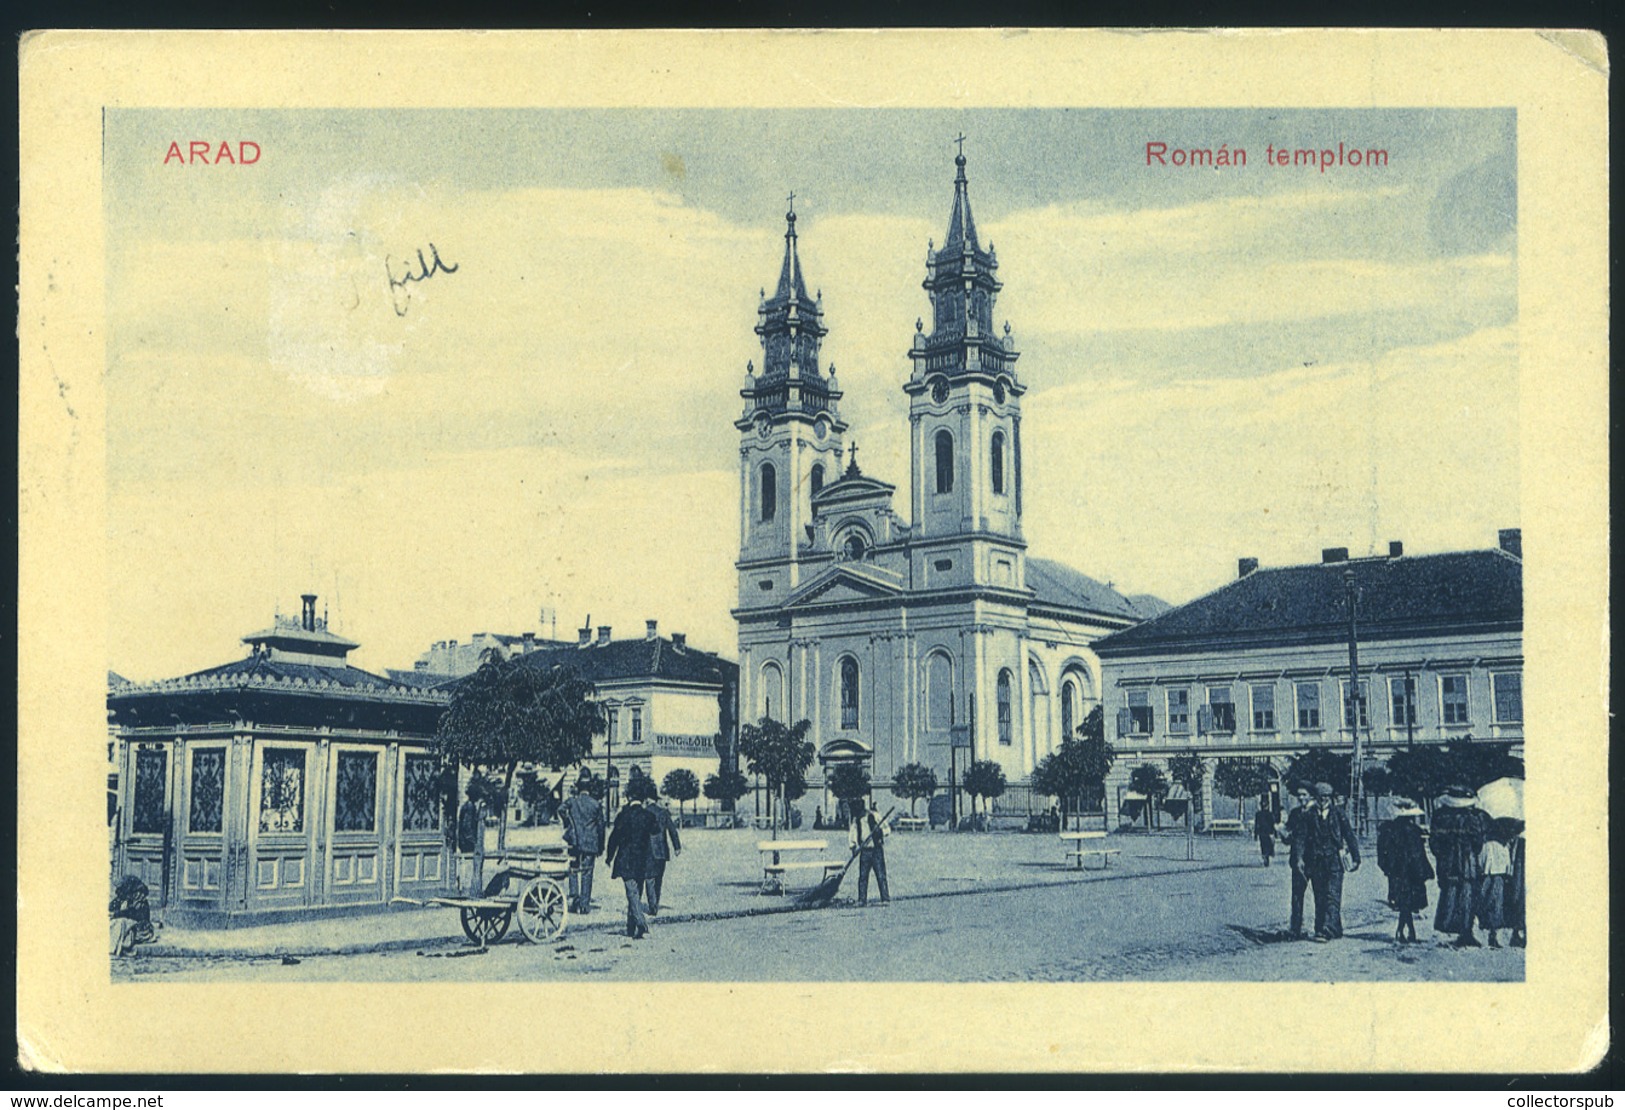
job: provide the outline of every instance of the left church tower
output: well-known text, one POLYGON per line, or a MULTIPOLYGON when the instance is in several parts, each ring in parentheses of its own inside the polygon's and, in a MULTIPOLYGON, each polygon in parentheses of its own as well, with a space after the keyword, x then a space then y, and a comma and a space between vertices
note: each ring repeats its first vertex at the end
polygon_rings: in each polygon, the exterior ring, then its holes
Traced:
POLYGON ((811 499, 824 484, 839 477, 847 426, 840 418, 835 368, 821 366, 821 344, 826 333, 820 295, 809 296, 800 264, 795 211, 787 212, 784 255, 775 293, 769 297, 763 289, 755 330, 762 346, 761 367, 748 363, 743 387, 744 409, 735 424, 740 433, 740 505, 739 608, 756 609, 781 605, 800 582, 800 552, 810 544, 811 499))

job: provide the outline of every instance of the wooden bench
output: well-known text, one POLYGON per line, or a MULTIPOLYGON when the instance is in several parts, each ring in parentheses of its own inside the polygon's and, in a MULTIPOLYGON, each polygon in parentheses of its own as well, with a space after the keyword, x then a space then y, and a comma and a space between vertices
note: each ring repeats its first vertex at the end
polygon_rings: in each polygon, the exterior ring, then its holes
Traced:
POLYGON ((1210 837, 1222 832, 1240 834, 1245 831, 1245 823, 1239 819, 1215 819, 1209 821, 1207 826, 1210 837))
POLYGON ((1109 867, 1111 857, 1120 853, 1122 849, 1105 847, 1103 843, 1107 835, 1104 831, 1064 831, 1057 834, 1067 848, 1066 857, 1075 860, 1078 869, 1083 869, 1084 859, 1098 857, 1102 862, 1102 869, 1109 867))
POLYGON ((894 819, 891 823, 900 831, 922 831, 928 828, 928 819, 924 818, 908 816, 901 816, 894 819))
POLYGON ((806 858, 823 852, 828 848, 825 840, 767 840, 757 842, 757 848, 763 859, 763 890, 783 894, 785 887, 785 877, 787 873, 805 871, 818 871, 820 880, 845 866, 845 861, 806 858))

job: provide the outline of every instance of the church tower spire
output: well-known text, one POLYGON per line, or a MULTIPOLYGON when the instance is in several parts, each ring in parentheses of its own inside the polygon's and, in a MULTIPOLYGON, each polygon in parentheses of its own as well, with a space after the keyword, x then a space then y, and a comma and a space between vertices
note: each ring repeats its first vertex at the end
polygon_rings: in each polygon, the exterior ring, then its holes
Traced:
POLYGON ((761 368, 749 363, 741 393, 745 403, 735 425, 741 434, 741 567, 750 566, 755 577, 741 588, 741 606, 775 602, 800 579, 799 564, 813 518, 811 498, 827 482, 839 478, 846 426, 837 406, 841 395, 834 366, 821 365, 821 344, 826 334, 820 293, 809 294, 803 272, 792 192, 786 218, 784 251, 774 295, 762 294, 755 331, 761 345, 761 368))
MULTIPOLYGON (((920 537, 998 537, 999 542, 1021 544, 1022 481, 1020 440, 1021 396, 1026 392, 1014 369, 1019 357, 1007 323, 1001 333, 995 330, 994 311, 1000 289, 996 250, 991 242, 983 247, 972 211, 962 134, 959 143, 947 233, 942 246, 928 249, 923 286, 931 303, 930 326, 920 319, 909 354, 914 370, 904 389, 910 397, 912 456, 912 520, 920 537)), ((1020 560, 1011 556, 1009 582, 1019 583, 1020 560)))

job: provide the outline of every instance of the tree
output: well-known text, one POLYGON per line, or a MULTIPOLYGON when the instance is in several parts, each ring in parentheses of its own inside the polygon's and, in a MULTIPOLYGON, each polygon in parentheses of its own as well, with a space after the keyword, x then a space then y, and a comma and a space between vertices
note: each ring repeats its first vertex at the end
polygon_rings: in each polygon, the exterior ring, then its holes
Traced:
POLYGON ((1188 820, 1193 826, 1196 813, 1203 809, 1203 792, 1206 775, 1206 768, 1201 757, 1192 753, 1180 753, 1169 757, 1167 762, 1171 779, 1184 789, 1187 795, 1188 820))
MULTIPOLYGON (((499 777, 504 801, 518 767, 523 763, 549 766, 554 771, 581 761, 590 754, 593 736, 605 730, 605 718, 599 706, 590 699, 594 689, 571 668, 534 666, 523 655, 507 663, 490 651, 476 671, 458 683, 436 729, 435 748, 444 760, 499 777)), ((498 848, 505 847, 507 812, 504 804, 498 837, 498 848)))
POLYGON ((1310 786, 1323 782, 1331 786, 1338 794, 1347 795, 1350 786, 1351 756, 1347 753, 1338 753, 1325 749, 1312 749, 1296 755, 1288 768, 1285 777, 1289 784, 1300 784, 1310 786))
POLYGON ((749 792, 751 786, 746 776, 736 771, 724 771, 707 776, 703 789, 704 796, 725 808, 731 807, 738 799, 749 792))
POLYGON ((871 782, 869 774, 862 768, 854 764, 839 764, 830 774, 826 784, 830 792, 838 799, 850 803, 864 797, 870 792, 871 782))
POLYGON ((527 805, 526 824, 534 826, 551 823, 561 800, 562 777, 557 785, 550 785, 542 775, 531 769, 518 771, 518 798, 527 805))
POLYGON ((1147 763, 1134 768, 1130 773, 1129 789, 1143 796, 1145 800, 1144 810, 1147 830, 1151 828, 1152 811, 1167 794, 1169 790, 1169 781, 1162 769, 1154 764, 1147 763))
POLYGON ((1058 799, 1063 813, 1083 811, 1085 800, 1098 801, 1104 794, 1104 783, 1115 761, 1116 753, 1105 737, 1101 709, 1097 706, 1090 711, 1074 737, 1064 738, 1058 750, 1045 757, 1034 770, 1033 788, 1058 799))
POLYGON ((685 768, 678 768, 668 773, 662 783, 662 789, 666 796, 677 801, 679 805, 679 816, 682 816, 684 803, 695 799, 699 796, 701 788, 699 780, 693 772, 685 768))
POLYGON ((911 817, 915 815, 917 800, 932 798, 939 786, 935 771, 921 763, 910 763, 899 767, 895 773, 891 789, 892 794, 909 802, 911 817))
POLYGON ((804 719, 791 726, 764 716, 757 725, 745 725, 740 731, 739 750, 751 772, 762 776, 769 788, 768 804, 770 823, 776 837, 777 825, 773 821, 773 794, 778 793, 781 799, 781 813, 785 804, 805 792, 805 774, 814 757, 814 745, 805 738, 811 727, 811 721, 804 719))
POLYGON ((989 806, 992 800, 1002 795, 1006 791, 1007 781, 1003 768, 996 762, 989 760, 974 761, 966 768, 961 783, 962 788, 971 796, 973 813, 975 809, 976 798, 981 797, 986 799, 989 806))
POLYGON ((1242 757, 1221 757, 1216 764, 1213 780, 1216 793, 1235 800, 1239 803, 1244 799, 1260 797, 1270 788, 1271 774, 1267 764, 1260 760, 1242 757))

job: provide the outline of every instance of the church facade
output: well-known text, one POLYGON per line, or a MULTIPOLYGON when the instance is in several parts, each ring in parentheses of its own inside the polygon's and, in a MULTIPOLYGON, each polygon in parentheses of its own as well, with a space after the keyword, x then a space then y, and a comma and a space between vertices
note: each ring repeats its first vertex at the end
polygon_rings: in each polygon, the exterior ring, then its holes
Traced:
POLYGON ((971 211, 964 155, 959 155, 946 240, 928 253, 925 281, 930 324, 917 320, 903 389, 909 399, 910 465, 906 521, 896 509, 897 487, 861 471, 847 437, 836 370, 821 361, 825 327, 821 296, 809 296, 801 265, 795 213, 788 213, 783 262, 775 292, 757 310, 763 365, 749 365, 741 392, 738 608, 741 721, 809 719, 820 759, 812 778, 843 760, 863 763, 880 790, 905 763, 926 763, 947 784, 951 750, 960 770, 972 759, 997 761, 1012 784, 1020 784, 1100 700, 1100 667, 1091 643, 1155 614, 1156 599, 1132 599, 1058 562, 1029 557, 1023 531, 1022 405, 1027 389, 1008 322, 995 329, 999 263, 993 245, 982 246, 971 211))

